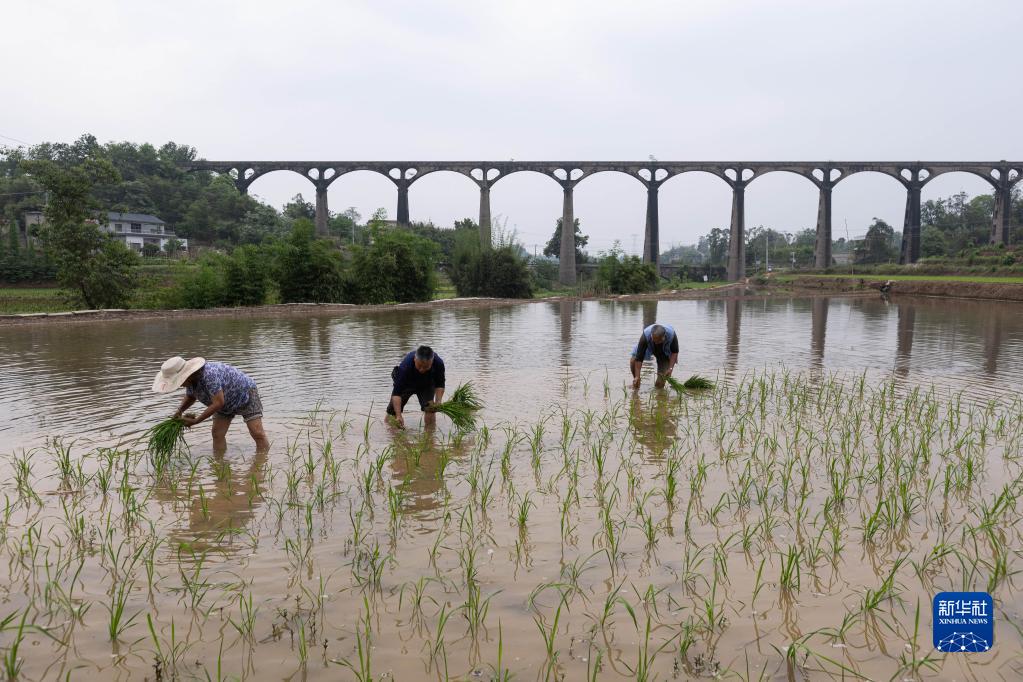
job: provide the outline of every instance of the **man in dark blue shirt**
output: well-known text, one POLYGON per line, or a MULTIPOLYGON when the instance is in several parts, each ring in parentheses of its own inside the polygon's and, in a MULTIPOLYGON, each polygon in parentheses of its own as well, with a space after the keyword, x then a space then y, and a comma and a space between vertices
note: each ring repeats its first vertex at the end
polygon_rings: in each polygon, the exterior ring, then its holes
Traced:
POLYGON ((403 410, 412 395, 417 395, 423 413, 426 427, 434 427, 437 415, 430 408, 431 404, 441 402, 445 386, 445 368, 443 360, 428 346, 423 345, 406 355, 400 363, 392 371, 393 387, 390 401, 387 408, 387 414, 393 416, 398 426, 404 428, 403 410))

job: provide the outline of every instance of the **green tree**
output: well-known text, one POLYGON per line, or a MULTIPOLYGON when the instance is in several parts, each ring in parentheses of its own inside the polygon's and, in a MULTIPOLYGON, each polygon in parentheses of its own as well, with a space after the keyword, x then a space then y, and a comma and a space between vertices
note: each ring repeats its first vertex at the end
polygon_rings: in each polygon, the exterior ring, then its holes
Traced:
POLYGON ((899 252, 895 246, 895 231, 887 222, 875 217, 867 232, 865 237, 855 250, 854 257, 856 263, 885 263, 897 261, 899 252))
POLYGON ((436 288, 436 265, 439 249, 434 242, 405 229, 378 228, 373 229, 370 246, 355 248, 347 289, 349 298, 358 303, 373 303, 427 301, 431 299, 436 288))
POLYGON ((270 273, 269 256, 265 251, 254 245, 243 245, 234 249, 224 264, 224 287, 223 304, 231 306, 247 306, 260 305, 266 302, 270 273))
POLYGON ((705 236, 700 238, 697 246, 697 250, 704 255, 706 264, 713 266, 725 266, 727 257, 729 237, 729 232, 720 228, 714 228, 705 236))
POLYGON ((526 261, 522 256, 519 246, 512 240, 496 248, 484 248, 480 245, 478 231, 473 228, 458 230, 450 271, 451 278, 459 296, 482 296, 504 298, 531 298, 533 294, 532 278, 526 261))
POLYGON ((196 268, 189 268, 187 273, 180 277, 174 287, 167 291, 160 302, 162 306, 171 308, 204 309, 229 305, 227 301, 227 288, 225 280, 225 274, 227 270, 227 255, 215 252, 207 252, 202 255, 196 268))
MULTIPOLYGON (((560 258, 561 252, 561 238, 563 218, 558 218, 552 236, 543 250, 543 255, 552 258, 560 258)), ((576 255, 576 262, 581 263, 586 262, 587 258, 586 254, 582 250, 588 243, 588 236, 581 233, 580 222, 576 217, 574 224, 576 255)))
POLYGON ((138 284, 138 257, 122 243, 102 232, 97 222, 88 218, 97 203, 91 194, 94 187, 117 182, 120 177, 107 159, 87 157, 76 165, 60 165, 52 161, 28 161, 25 166, 49 193, 50 199, 46 209, 46 224, 43 235, 47 251, 57 267, 58 282, 78 301, 91 308, 118 307, 126 305, 138 284))
POLYGON ((361 220, 361 215, 355 207, 350 207, 339 214, 333 215, 329 218, 328 225, 328 232, 346 242, 355 243, 356 233, 359 223, 361 220))
POLYGON ((599 286, 614 294, 637 293, 656 290, 658 285, 658 275, 654 265, 650 263, 644 263, 640 257, 625 255, 620 243, 617 239, 611 250, 601 254, 597 261, 596 279, 599 286))
POLYGON ((314 219, 316 210, 315 205, 310 202, 306 201, 301 193, 294 196, 289 203, 285 204, 282 212, 284 217, 291 220, 306 219, 314 219))
POLYGON ((167 240, 163 247, 168 256, 172 256, 183 250, 184 244, 181 240, 174 238, 167 240))
POLYGON ((948 255, 948 247, 945 232, 933 225, 926 225, 921 228, 921 257, 942 257, 948 255))
POLYGON ((8 255, 12 256, 16 256, 20 249, 20 236, 17 221, 11 220, 8 231, 8 255))
POLYGON ((304 218, 295 221, 290 237, 280 245, 277 260, 277 278, 282 302, 338 302, 342 300, 345 284, 341 255, 329 241, 315 239, 315 227, 311 220, 304 218))

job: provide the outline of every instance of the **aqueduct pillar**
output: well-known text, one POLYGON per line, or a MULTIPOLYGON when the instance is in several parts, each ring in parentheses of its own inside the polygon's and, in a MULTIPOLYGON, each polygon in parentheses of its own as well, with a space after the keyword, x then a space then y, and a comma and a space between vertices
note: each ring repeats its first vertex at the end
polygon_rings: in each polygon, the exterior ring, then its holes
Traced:
POLYGON ((396 222, 400 225, 405 226, 409 226, 409 201, 408 197, 409 185, 408 180, 404 180, 396 181, 398 193, 396 222))
POLYGON ((658 195, 659 183, 652 179, 647 184, 646 221, 643 254, 643 261, 657 265, 659 261, 659 216, 658 195))
POLYGON ((327 190, 328 184, 318 181, 315 185, 316 190, 315 197, 315 229, 317 237, 326 237, 328 234, 328 223, 329 215, 327 195, 327 190))
POLYGON ((914 263, 920 258, 921 206, 921 195, 922 183, 915 178, 907 184, 907 200, 905 212, 901 249, 899 263, 904 264, 914 263))
POLYGON ((745 183, 738 177, 732 184, 733 194, 730 229, 727 271, 727 277, 729 281, 738 281, 745 278, 745 244, 744 221, 744 197, 745 183))
POLYGON ((574 182, 567 179, 562 182, 564 195, 563 202, 563 208, 559 272, 559 280, 561 284, 574 285, 576 281, 575 221, 574 216, 573 193, 574 182))
POLYGON ((814 265, 818 270, 830 267, 832 263, 832 195, 833 183, 826 176, 820 186, 814 258, 814 265))
POLYGON ((991 238, 991 244, 1009 244, 1011 236, 1010 230, 1011 212, 1012 186, 1004 178, 995 188, 994 197, 994 208, 991 238))
POLYGON ((482 248, 487 249, 492 247, 492 226, 491 222, 490 189, 489 185, 485 181, 480 187, 479 227, 480 243, 482 248))

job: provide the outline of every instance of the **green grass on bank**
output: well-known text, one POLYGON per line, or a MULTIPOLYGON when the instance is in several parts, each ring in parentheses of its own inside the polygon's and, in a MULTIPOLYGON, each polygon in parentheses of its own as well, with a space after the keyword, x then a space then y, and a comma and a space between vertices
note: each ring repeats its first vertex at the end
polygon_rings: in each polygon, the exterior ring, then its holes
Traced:
POLYGON ((70 309, 60 289, 55 287, 9 288, 0 287, 0 314, 13 314, 51 312, 62 312, 70 309))
POLYGON ((963 282, 976 283, 988 283, 1023 284, 1023 276, 989 276, 949 275, 894 275, 870 273, 862 274, 807 274, 777 275, 770 278, 771 281, 788 282, 803 278, 859 279, 903 281, 963 282))
MULTIPOLYGON (((0 287, 0 314, 17 314, 67 312, 81 307, 69 303, 59 287, 0 287)), ((562 287, 554 289, 539 289, 534 292, 534 299, 579 296, 595 296, 600 294, 583 283, 575 287, 562 287)), ((682 284, 665 284, 658 293, 667 293, 675 291, 707 289, 725 285, 725 282, 689 282, 682 284)), ((457 298, 457 292, 449 280, 445 277, 441 279, 432 300, 444 300, 457 298)), ((156 290, 162 283, 150 283, 139 292, 132 307, 147 308, 153 307, 145 294, 156 290)))

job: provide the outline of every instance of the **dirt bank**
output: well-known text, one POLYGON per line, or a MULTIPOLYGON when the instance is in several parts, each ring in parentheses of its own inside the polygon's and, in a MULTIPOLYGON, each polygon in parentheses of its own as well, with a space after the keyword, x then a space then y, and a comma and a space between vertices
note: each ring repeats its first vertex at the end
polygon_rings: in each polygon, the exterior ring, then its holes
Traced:
POLYGON ((886 290, 889 296, 946 297, 1023 302, 1023 284, 996 282, 978 282, 935 280, 888 280, 882 277, 817 277, 807 276, 771 284, 770 288, 778 287, 796 295, 805 292, 844 294, 849 293, 864 293, 873 290, 880 292, 886 290))
POLYGON ((741 282, 712 288, 666 291, 644 294, 597 297, 559 296, 531 299, 465 298, 446 299, 420 303, 370 305, 302 303, 230 308, 162 310, 119 309, 113 310, 89 310, 69 312, 0 315, 0 327, 30 325, 75 324, 122 320, 223 317, 253 318, 262 317, 304 317, 316 315, 339 315, 390 310, 461 309, 548 302, 586 300, 679 300, 737 296, 764 295, 765 290, 752 288, 741 282))
MULTIPOLYGON (((419 303, 372 305, 332 304, 287 304, 230 308, 163 310, 119 309, 9 315, 0 315, 0 327, 49 324, 74 324, 120 320, 223 317, 253 318, 262 317, 304 317, 316 315, 340 315, 391 310, 462 309, 563 301, 598 300, 640 301, 645 300, 687 300, 717 298, 767 298, 791 296, 854 295, 874 296, 885 287, 887 280, 874 278, 816 277, 808 276, 759 284, 742 282, 701 289, 684 289, 641 294, 596 297, 576 296, 559 296, 531 299, 471 298, 448 299, 419 303)), ((1014 301, 1023 301, 1023 284, 946 281, 893 281, 888 288, 889 295, 948 297, 1014 301)))

